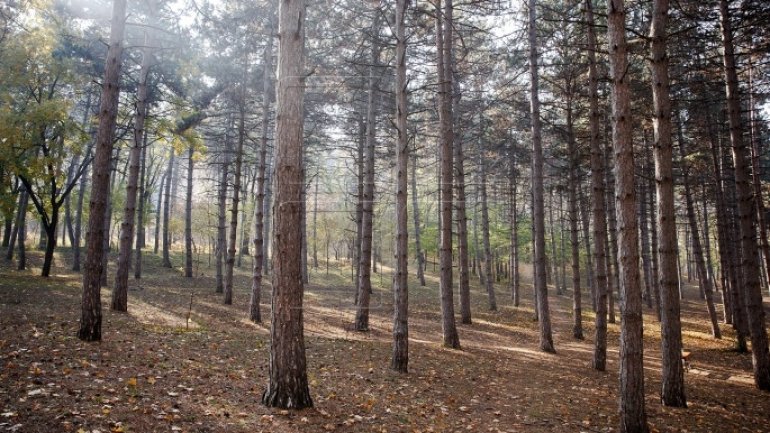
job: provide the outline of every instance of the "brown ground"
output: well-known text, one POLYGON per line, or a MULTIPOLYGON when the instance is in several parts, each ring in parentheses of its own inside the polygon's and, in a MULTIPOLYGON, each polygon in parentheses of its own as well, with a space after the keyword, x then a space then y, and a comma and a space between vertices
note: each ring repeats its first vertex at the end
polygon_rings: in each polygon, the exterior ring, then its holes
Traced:
MULTIPOLYGON (((268 325, 253 325, 246 318, 249 284, 246 266, 238 274, 234 306, 223 306, 215 292, 211 269, 201 269, 201 277, 183 279, 178 270, 159 269, 157 259, 149 257, 142 289, 129 292, 129 315, 109 312, 109 291, 104 289, 104 340, 100 343, 81 343, 75 336, 79 323, 80 278, 63 267, 56 268, 49 280, 38 277, 38 270, 18 272, 6 264, 0 265, 0 432, 140 432, 163 431, 198 432, 441 432, 445 431, 504 432, 554 431, 559 432, 617 432, 617 355, 618 327, 611 324, 608 371, 602 374, 591 369, 593 318, 588 307, 584 315, 586 341, 571 338, 571 296, 550 296, 557 355, 539 353, 529 285, 524 286, 523 306, 515 310, 511 304, 505 283, 497 283, 500 312, 488 313, 485 294, 474 285, 474 325, 459 325, 462 352, 441 348, 437 280, 430 276, 427 289, 410 280, 410 374, 400 375, 390 371, 390 274, 374 276, 372 331, 364 335, 348 331, 353 315, 349 268, 313 271, 306 299, 306 344, 314 408, 297 412, 268 409, 258 403, 267 379, 268 325)), ((732 352, 731 328, 723 327, 727 336, 720 342, 710 338, 702 304, 691 287, 683 308, 684 344, 691 353, 692 370, 686 374, 689 409, 664 408, 659 402, 659 328, 651 314, 645 315, 647 412, 652 431, 769 431, 770 396, 751 387, 751 355, 732 352)), ((269 319, 269 303, 262 303, 263 316, 269 319)))

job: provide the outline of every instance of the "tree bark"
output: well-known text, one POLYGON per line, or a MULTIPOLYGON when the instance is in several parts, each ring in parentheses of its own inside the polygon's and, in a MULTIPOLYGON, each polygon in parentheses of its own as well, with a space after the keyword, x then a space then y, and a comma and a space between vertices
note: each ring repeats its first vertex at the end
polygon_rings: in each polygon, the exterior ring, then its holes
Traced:
POLYGON ((533 191, 534 259, 534 286, 536 294, 540 336, 540 350, 547 352, 555 352, 551 328, 546 279, 546 257, 545 246, 543 169, 544 165, 541 132, 540 105, 539 97, 538 62, 536 18, 536 0, 528 0, 529 12, 529 28, 528 32, 530 81, 530 106, 533 149, 533 160, 532 169, 533 191))
POLYGON ((580 275, 580 264, 578 234, 579 234, 578 223, 578 204, 577 200, 579 157, 576 143, 573 122, 572 101, 571 96, 568 101, 567 116, 567 142, 569 158, 568 203, 568 215, 570 227, 571 260, 572 268, 573 310, 573 337, 581 340, 585 337, 583 335, 582 318, 582 297, 580 275))
POLYGON ((245 81, 246 77, 247 69, 246 59, 244 59, 242 80, 238 105, 238 137, 235 152, 235 158, 233 170, 233 190, 228 243, 227 256, 225 264, 225 276, 224 285, 223 304, 228 305, 232 305, 233 291, 233 279, 237 241, 237 237, 239 210, 239 205, 241 197, 242 165, 245 141, 246 139, 245 118, 246 112, 246 85, 245 81))
POLYGON ((407 121, 408 112, 407 97, 406 62, 406 38, 404 24, 408 0, 397 0, 396 5, 395 27, 396 47, 396 80, 395 84, 397 141, 396 146, 397 183, 396 196, 396 222, 397 226, 396 245, 396 265, 393 294, 394 294, 393 341, 391 368, 405 374, 408 370, 408 256, 409 252, 408 239, 408 199, 407 195, 408 181, 408 165, 409 155, 407 121))
POLYGON ((442 316, 443 346, 456 349, 460 348, 459 336, 457 332, 454 315, 453 288, 452 214, 453 158, 453 148, 454 136, 452 106, 452 69, 451 54, 453 50, 452 29, 452 15, 453 7, 452 0, 444 0, 444 10, 442 15, 441 1, 437 0, 436 8, 437 73, 439 85, 439 114, 440 134, 439 143, 440 165, 440 282, 439 286, 441 302, 442 316))
POLYGON ((85 341, 101 341, 101 295, 102 257, 104 253, 106 203, 110 185, 110 166, 119 97, 119 80, 121 68, 122 44, 125 26, 126 0, 113 0, 113 7, 109 48, 107 53, 105 74, 100 105, 99 124, 97 132, 95 153, 92 170, 92 187, 83 282, 83 292, 81 308, 81 317, 78 338, 85 341))
MULTIPOLYGON (((484 283, 488 296, 488 303, 490 311, 497 311, 497 308, 492 269, 493 259, 490 242, 488 202, 487 191, 487 180, 485 162, 481 154, 483 151, 483 143, 480 135, 479 142, 480 151, 478 161, 478 166, 480 182, 479 186, 480 190, 481 210, 482 240, 484 251, 484 283)), ((480 115, 479 123, 483 122, 483 118, 480 115)), ((480 127, 479 133, 481 134, 484 129, 480 127)))
POLYGON ((278 35, 279 47, 277 76, 275 187, 274 226, 273 283, 270 359, 268 386, 262 397, 262 403, 270 407, 299 409, 312 406, 307 377, 303 325, 303 300, 304 286, 301 273, 301 233, 297 228, 301 223, 299 203, 304 186, 303 171, 303 156, 304 72, 304 42, 305 0, 280 0, 278 35))
POLYGON ((593 204, 592 209, 594 248, 595 282, 595 301, 596 305, 595 324, 596 333, 594 344, 593 368, 599 371, 605 371, 606 367, 607 335, 607 307, 608 285, 606 248, 607 244, 607 217, 605 207, 605 174, 604 154, 599 129, 600 116, 598 108, 598 77, 596 61, 597 42, 592 0, 585 0, 588 41, 589 77, 589 134, 591 157, 591 180, 593 204))
MULTIPOLYGON (((461 324, 472 324, 470 292, 468 229, 467 218, 465 183, 464 153, 462 140, 454 140, 453 145, 454 173, 454 185, 456 193, 455 214, 457 222, 458 264, 458 281, 459 287, 461 324)), ((452 81, 452 103, 456 104, 459 99, 459 90, 454 75, 454 53, 452 49, 444 56, 449 56, 449 65, 444 72, 451 75, 452 81)))
POLYGON ((252 288, 249 307, 250 312, 249 317, 253 323, 262 323, 260 308, 264 258, 265 254, 264 227, 265 191, 267 165, 268 133, 270 125, 270 97, 272 86, 271 76, 273 69, 272 60, 274 24, 274 15, 271 14, 269 31, 271 32, 267 39, 263 59, 263 73, 262 128, 260 142, 256 198, 254 209, 254 229, 253 233, 254 259, 252 274, 252 288))
MULTIPOLYGON (((225 258, 227 253, 227 244, 226 221, 228 180, 230 160, 230 138, 229 133, 226 133, 222 158, 220 169, 220 176, 218 194, 218 212, 216 256, 215 260, 216 264, 216 293, 224 293, 224 274, 223 270, 225 258)), ((233 123, 228 120, 228 124, 233 123)))
POLYGON ((26 238, 27 232, 26 227, 27 211, 29 199, 29 195, 25 187, 22 188, 17 220, 17 235, 18 251, 17 270, 26 270, 26 238))
POLYGON ((687 153, 682 130, 682 121, 678 117, 677 128, 677 135, 681 162, 682 176, 684 191, 686 210, 690 230, 693 256, 695 261, 696 269, 701 289, 704 295, 711 325, 712 336, 717 339, 721 339, 721 334, 718 323, 717 315, 713 300, 713 286, 706 265, 695 210, 694 201, 692 196, 688 164, 686 159, 687 153))
POLYGON ((170 226, 170 216, 172 196, 172 190, 175 155, 175 151, 172 146, 169 151, 169 157, 168 166, 166 174, 165 195, 165 199, 163 205, 163 221, 162 244, 162 267, 172 268, 173 266, 170 259, 170 247, 171 241, 170 226))
MULTIPOLYGON (((81 176, 78 188, 78 198, 74 224, 73 253, 73 260, 72 271, 79 272, 81 268, 81 246, 83 210, 86 189, 88 184, 89 176, 88 169, 93 164, 89 164, 84 170, 83 174, 81 176)), ((86 152, 85 158, 90 158, 90 152, 86 152)))
POLYGON ((747 149, 743 139, 743 128, 741 120, 741 108, 736 67, 731 19, 727 0, 720 0, 720 19, 724 52, 723 58, 726 88, 728 117, 738 203, 738 209, 743 279, 743 292, 747 314, 752 348, 752 357, 755 386, 762 390, 770 390, 770 355, 759 278, 759 263, 757 249, 755 211, 756 198, 750 185, 747 149))
MULTIPOLYGON (((421 230, 419 206, 417 195, 416 167, 417 163, 416 152, 416 136, 415 139, 415 147, 411 153, 411 180, 410 178, 411 188, 413 213, 415 237, 415 245, 417 265, 417 279, 422 287, 426 286, 424 271, 425 273, 425 255, 423 254, 421 238, 421 230)), ((408 7, 408 0, 407 1, 405 8, 408 7)))
POLYGON ((376 130, 376 118, 375 95, 376 89, 375 68, 379 61, 380 49, 377 40, 379 33, 379 12, 375 11, 375 16, 371 25, 372 41, 369 72, 365 146, 364 147, 364 165, 361 237, 361 254, 359 258, 357 309, 354 326, 355 331, 369 331, 369 319, 370 295, 372 290, 371 281, 373 229, 374 174, 375 164, 376 130))
POLYGON ((518 225, 517 192, 518 173, 516 165, 516 149, 512 143, 509 167, 510 199, 511 203, 510 208, 510 247, 511 261, 510 265, 511 271, 510 281, 511 295, 514 307, 518 307, 520 303, 520 287, 519 264, 518 237, 518 225))
POLYGON ((148 83, 149 70, 152 64, 152 54, 149 49, 150 37, 145 33, 145 47, 142 52, 142 58, 137 91, 136 110, 134 122, 133 145, 129 153, 129 168, 127 181, 123 220, 121 226, 118 259, 114 286, 112 291, 111 310, 126 312, 128 296, 128 278, 131 265, 132 251, 136 213, 137 194, 144 137, 146 133, 144 125, 147 113, 148 83))
POLYGON ((187 187, 185 203, 185 265, 184 276, 188 278, 193 277, 193 250, 192 245, 193 241, 192 236, 192 211, 193 189, 194 155, 195 150, 193 145, 191 143, 188 150, 187 187))
POLYGON ((627 52, 625 31, 626 15, 624 0, 611 0, 608 4, 608 33, 610 76, 612 95, 612 139, 615 156, 615 167, 616 189, 615 195, 618 226, 619 262, 621 329, 620 354, 620 429, 622 433, 640 432, 645 433, 649 431, 646 419, 644 393, 643 340, 642 303, 639 270, 638 233, 636 214, 636 201, 629 87, 627 76, 627 52))
POLYGON ((654 0, 651 30, 651 80, 653 96, 653 122, 654 136, 653 157, 655 161, 655 173, 657 204, 656 215, 659 267, 661 338, 662 377, 661 400, 665 406, 686 407, 686 401, 681 353, 682 347, 679 294, 679 277, 677 267, 677 236, 674 194, 672 132, 667 50, 668 0, 654 0))
POLYGON ((145 215, 146 203, 148 199, 146 173, 147 143, 147 135, 145 132, 143 141, 139 179, 138 203, 137 226, 137 231, 135 249, 134 277, 136 281, 142 279, 142 267, 143 263, 142 256, 142 251, 146 244, 146 238, 145 215))

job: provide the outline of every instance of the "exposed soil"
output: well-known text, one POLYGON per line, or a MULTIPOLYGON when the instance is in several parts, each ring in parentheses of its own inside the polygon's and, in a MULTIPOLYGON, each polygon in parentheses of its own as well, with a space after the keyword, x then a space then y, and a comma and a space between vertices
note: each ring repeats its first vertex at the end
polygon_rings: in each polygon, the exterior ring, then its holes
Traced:
MULTIPOLYGON (((311 391, 315 408, 299 411, 270 410, 259 404, 268 369, 269 323, 254 325, 247 318, 250 265, 237 271, 234 306, 224 306, 214 290, 213 269, 202 265, 196 278, 185 279, 178 270, 160 268, 158 259, 148 253, 145 279, 129 293, 129 314, 109 311, 109 289, 103 289, 103 342, 87 344, 76 339, 80 309, 80 276, 69 271, 67 257, 58 255, 52 278, 41 279, 38 268, 20 272, 6 263, 0 264, 0 431, 27 432, 326 432, 442 432, 446 431, 503 432, 609 432, 618 430, 618 324, 610 324, 607 373, 592 370, 593 320, 588 296, 584 296, 584 342, 571 338, 571 291, 563 296, 550 295, 556 354, 538 352, 537 324, 533 319, 530 284, 523 284, 522 307, 513 308, 505 281, 496 284, 499 312, 487 312, 486 294, 473 278, 473 325, 458 325, 463 350, 442 349, 437 278, 429 274, 427 288, 410 279, 410 374, 402 375, 389 371, 391 319, 390 273, 373 275, 371 331, 364 334, 350 331, 354 313, 349 267, 312 270, 305 298, 306 343, 311 391)), ((725 338, 715 341, 710 335, 704 306, 693 287, 688 287, 683 302, 684 346, 691 354, 691 368, 686 374, 688 409, 663 408, 657 395, 660 385, 659 329, 651 310, 645 314, 646 411, 653 431, 769 431, 770 395, 756 390, 751 383, 751 355, 732 352, 733 330, 722 324, 725 338)), ((263 296, 262 316, 269 321, 269 296, 263 296)), ((32 266, 39 265, 40 258, 33 252, 32 266)))

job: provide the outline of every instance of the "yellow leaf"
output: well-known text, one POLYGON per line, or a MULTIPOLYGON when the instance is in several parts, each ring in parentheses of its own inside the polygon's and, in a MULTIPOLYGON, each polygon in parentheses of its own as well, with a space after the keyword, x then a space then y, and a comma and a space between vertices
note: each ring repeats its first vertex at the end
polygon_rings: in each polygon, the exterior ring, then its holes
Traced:
POLYGON ((125 431, 122 425, 117 425, 113 427, 112 426, 111 431, 113 433, 124 433, 125 431))
POLYGON ((151 376, 152 377, 148 377, 147 382, 152 385, 154 385, 156 383, 156 379, 155 378, 151 376))
POLYGON ((128 379, 127 380, 126 382, 129 387, 136 387, 137 385, 137 379, 136 377, 132 377, 128 379))

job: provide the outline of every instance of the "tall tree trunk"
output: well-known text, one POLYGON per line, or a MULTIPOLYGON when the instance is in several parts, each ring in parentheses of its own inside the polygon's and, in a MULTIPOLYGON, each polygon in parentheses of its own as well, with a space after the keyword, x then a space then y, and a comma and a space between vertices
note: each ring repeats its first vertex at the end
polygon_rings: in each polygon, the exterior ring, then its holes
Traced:
MULTIPOLYGON (((453 145, 454 173, 454 181, 456 193, 455 212, 457 223, 458 263, 458 283, 459 287, 461 324, 472 324, 472 319, 470 293, 469 258, 468 232, 465 184, 464 153, 462 140, 454 140, 453 145)), ((459 91, 454 75, 454 55, 453 50, 444 55, 449 57, 449 67, 445 69, 445 73, 451 74, 452 82, 452 103, 457 105, 459 91)), ((495 302, 490 298, 490 305, 495 302)))
POLYGON ((318 207, 318 191, 319 177, 317 173, 316 175, 314 189, 314 194, 312 232, 313 239, 312 244, 312 251, 313 267, 317 270, 319 266, 318 264, 317 231, 318 207))
MULTIPOLYGON (((267 166, 268 132, 270 125, 270 97, 272 85, 271 75, 273 71, 272 59, 273 43, 273 37, 268 35, 263 58, 263 82, 262 119, 258 167, 256 199, 254 209, 254 229, 253 233, 254 259, 252 274, 252 288, 249 307, 250 312, 249 317, 253 323, 262 323, 260 308, 264 258, 265 254, 264 229, 265 190, 267 166)), ((271 14, 270 23, 271 33, 274 33, 274 15, 271 14)))
MULTIPOLYGON (((74 225, 73 252, 73 260, 72 271, 79 272, 81 268, 81 246, 83 210, 85 198, 85 194, 89 178, 89 169, 92 164, 88 164, 80 178, 78 189, 78 197, 74 225)), ((83 158, 90 158, 90 145, 89 150, 83 158)))
POLYGON ((726 88, 728 116, 738 202, 738 209, 742 256, 743 288, 751 341, 754 378, 756 387, 763 390, 770 390, 770 355, 759 278, 759 263, 757 251, 755 215, 756 198, 750 184, 747 151, 743 138, 743 128, 741 120, 741 107, 735 61, 733 37, 728 2, 727 0, 720 0, 720 13, 724 54, 724 69, 726 88))
POLYGON ((364 184, 364 176, 365 168, 364 151, 366 144, 366 123, 359 115, 358 124, 358 134, 356 161, 357 167, 357 197, 355 212, 356 232, 355 247, 352 268, 355 268, 355 305, 358 305, 360 289, 360 269, 361 251, 363 235, 362 229, 363 225, 364 184))
POLYGON ((563 290, 559 273, 559 267, 557 251, 557 243, 555 235, 555 226, 553 212, 555 205, 553 196, 555 187, 551 186, 548 191, 549 201, 548 211, 549 225, 551 253, 550 263, 552 271, 552 280, 558 295, 563 295, 563 290))
POLYGON ((313 406, 309 392, 303 331, 303 300, 304 286, 301 273, 301 234, 297 228, 301 223, 299 203, 304 186, 303 171, 303 123, 304 87, 302 83, 304 71, 304 38, 305 0, 280 0, 278 37, 279 45, 277 83, 276 126, 275 193, 274 219, 275 229, 273 263, 273 282, 271 339, 268 387, 262 397, 262 403, 270 407, 298 409, 313 406))
MULTIPOLYGON (((226 259, 227 251, 227 240, 226 223, 228 182, 230 159, 230 135, 226 132, 220 172, 220 176, 218 194, 217 243, 216 248, 216 289, 216 293, 224 293, 224 263, 226 259)), ((227 124, 232 125, 232 120, 229 120, 227 124)))
POLYGON ((26 219, 26 210, 28 201, 28 197, 26 194, 26 190, 21 185, 18 195, 19 196, 18 203, 16 210, 16 220, 12 231, 10 237, 6 252, 6 261, 10 262, 13 260, 14 250, 20 236, 20 228, 23 224, 23 220, 26 219))
POLYGON ((592 0, 585 0, 588 41, 587 51, 589 62, 589 117, 591 162, 592 208, 594 248, 595 279, 596 283, 596 300, 595 329, 593 368, 599 371, 605 371, 606 367, 607 335, 608 260, 606 256, 607 238, 607 217, 605 207, 605 174, 604 153, 599 130, 600 114, 598 108, 598 75, 596 61, 597 42, 592 0))
POLYGON ((193 250, 192 245, 193 241, 192 236, 192 211, 193 189, 194 154, 195 149, 191 144, 188 150, 187 186, 185 205, 185 265, 184 276, 188 278, 193 277, 193 250))
POLYGON ((511 258, 510 262, 511 274, 510 280, 511 296, 514 306, 518 307, 520 303, 520 287, 519 264, 518 237, 517 181, 518 181, 516 162, 516 150, 513 144, 511 144, 509 168, 510 200, 510 252, 511 258))
POLYGON ((144 134, 143 144, 142 148, 139 181, 139 198, 137 220, 137 232, 135 250, 134 279, 139 280, 142 276, 142 267, 143 263, 142 256, 142 251, 146 244, 145 210, 148 198, 147 188, 148 188, 146 176, 147 141, 147 134, 144 134))
POLYGON ((552 335, 546 280, 545 226, 544 203, 543 170, 544 164, 541 133, 540 105, 539 96, 538 63, 539 57, 537 49, 536 6, 536 0, 528 0, 529 12, 529 22, 528 37, 529 47, 530 93, 531 122, 533 149, 532 177, 533 181, 533 195, 534 255, 534 286, 536 294, 540 334, 540 349, 546 352, 555 352, 552 335))
POLYGON ((636 199, 629 87, 627 76, 627 54, 625 30, 625 6, 623 0, 610 0, 608 7, 608 37, 611 88, 612 92, 612 139, 615 155, 616 200, 617 204, 616 210, 618 225, 619 262, 621 329, 620 352, 620 432, 625 433, 649 431, 646 419, 644 393, 643 340, 642 303, 639 271, 638 230, 636 216, 636 199))
POLYGON ((380 51, 379 45, 376 40, 379 36, 379 12, 376 12, 371 27, 372 41, 369 73, 366 127, 366 134, 364 150, 364 165, 361 237, 358 278, 358 307, 356 312, 354 329, 358 331, 367 331, 369 327, 369 313, 370 295, 372 290, 371 281, 373 230, 374 175, 375 163, 376 131, 376 118, 375 95, 376 89, 375 68, 379 61, 380 51))
MULTIPOLYGON (((648 217, 649 217, 647 197, 647 182, 643 181, 638 184, 638 198, 639 218, 641 242, 641 251, 642 265, 644 280, 644 285, 643 300, 648 308, 652 308, 652 274, 650 254, 650 247, 648 217)), ((642 173, 647 173, 647 163, 643 161, 641 168, 642 173)), ((644 151, 646 159, 646 148, 644 151)))
POLYGON ((748 90, 749 98, 749 120, 751 141, 750 154, 752 165, 752 184, 754 191, 761 249, 764 260, 764 269, 766 271, 761 273, 760 281, 770 283, 770 244, 768 241, 764 201, 762 196, 761 179, 762 171, 760 167, 760 140, 757 126, 756 112, 754 76, 754 64, 750 55, 749 57, 749 86, 748 90))
POLYGON ((112 291, 111 310, 127 312, 128 287, 128 279, 132 255, 132 246, 134 238, 134 223, 136 215, 137 194, 143 145, 146 132, 144 126, 147 113, 148 83, 149 70, 152 64, 152 54, 149 49, 150 39, 147 33, 145 33, 145 47, 142 52, 142 57, 137 92, 136 110, 134 122, 133 139, 133 145, 129 153, 129 166, 123 219, 120 232, 119 252, 114 286, 112 291))
POLYGON ((568 215, 570 227, 571 260, 572 268, 573 310, 573 337, 581 340, 585 337, 583 335, 582 318, 582 297, 580 275, 580 261, 578 236, 579 232, 578 225, 578 203, 577 190, 579 186, 578 181, 579 157, 575 140, 573 121, 572 100, 570 96, 567 107, 567 140, 569 159, 568 200, 568 215))
POLYGON ((81 317, 78 338, 85 341, 101 341, 101 295, 102 257, 105 252, 103 242, 107 233, 104 232, 107 201, 110 184, 110 166, 119 97, 119 81, 123 48, 122 43, 125 26, 126 0, 113 0, 110 41, 107 55, 99 115, 99 126, 97 131, 95 155, 93 162, 92 187, 83 282, 83 292, 81 308, 81 317))
MULTIPOLYGON (((615 197, 616 193, 615 184, 615 178, 612 169, 605 169, 606 180, 605 178, 607 201, 608 237, 607 253, 608 287, 608 323, 616 323, 615 305, 615 292, 620 290, 620 277, 618 257, 618 244, 616 206, 615 197)), ((605 155, 605 168, 612 167, 611 163, 617 165, 617 161, 610 161, 610 156, 612 150, 610 141, 608 144, 605 155)))
POLYGON ((17 235, 18 251, 17 270, 26 270, 26 237, 27 233, 26 226, 28 202, 29 202, 29 195, 25 187, 22 187, 18 212, 17 223, 17 235))
MULTIPOLYGON (((650 222, 650 227, 652 268, 651 270, 652 274, 651 281, 655 312, 657 320, 661 323, 661 289, 660 280, 661 276, 660 272, 659 249, 659 230, 657 221, 659 212, 655 207, 656 199, 657 181, 655 177, 653 165, 647 167, 653 170, 648 174, 649 182, 647 189, 648 195, 646 199, 651 213, 650 222)), ((656 141, 653 137, 653 150, 656 141)))
POLYGON ((161 208, 163 195, 163 192, 165 188, 167 173, 162 174, 157 194, 157 197, 155 209, 155 219, 154 242, 153 253, 157 255, 159 250, 159 245, 161 229, 161 218, 162 212, 161 208))
POLYGON ((581 223, 582 237, 585 243, 586 255, 586 265, 587 283, 590 292, 591 306, 593 312, 596 312, 596 287, 594 272, 594 256, 591 245, 589 208, 591 205, 590 200, 586 197, 582 186, 579 185, 577 189, 579 208, 581 223))
POLYGON ((172 146, 169 151, 169 156, 168 167, 166 172, 165 199, 163 205, 163 220, 162 243, 162 266, 169 268, 173 267, 170 258, 170 251, 169 251, 171 242, 170 225, 170 218, 172 195, 172 190, 175 155, 175 150, 172 146))
POLYGON ((115 187, 117 180, 117 167, 119 160, 120 148, 117 148, 113 155, 111 165, 110 186, 108 189, 106 200, 107 204, 105 212, 106 214, 104 220, 105 225, 104 230, 105 235, 103 239, 103 247, 102 264, 101 285, 106 287, 108 280, 108 272, 109 254, 112 248, 111 243, 113 235, 112 230, 113 202, 112 198, 114 193, 115 187))
POLYGON ((689 174, 689 167, 686 159, 687 153, 682 130, 683 126, 681 120, 678 115, 677 130, 677 135, 679 147, 687 217, 690 228, 693 254, 701 290, 704 294, 705 299, 711 325, 712 336, 717 339, 721 339, 721 334, 718 323, 716 311, 713 300, 713 286, 706 267, 695 210, 694 202, 692 195, 689 174))
POLYGON ((406 38, 404 24, 407 5, 407 0, 397 0, 396 5, 395 30, 396 34, 396 81, 395 85, 396 103, 396 125, 398 133, 396 147, 397 184, 396 193, 396 221, 397 225, 396 246, 396 267, 394 281, 394 306, 393 343, 391 363, 391 368, 405 374, 408 370, 408 256, 409 252, 408 239, 408 199, 407 194, 408 182, 407 178, 409 155, 407 121, 408 112, 407 97, 406 64, 406 38))
POLYGON ((657 237, 659 264, 661 339, 662 379, 661 399, 664 405, 678 407, 686 407, 686 401, 681 353, 682 347, 679 294, 679 277, 677 269, 677 236, 674 194, 672 130, 671 119, 672 112, 670 104, 667 46, 668 0, 654 0, 652 22, 650 36, 652 40, 651 51, 651 79, 654 109, 653 114, 655 175, 657 200, 656 219, 658 233, 657 237))
MULTIPOLYGON (((480 150, 478 160, 478 166, 480 182, 479 186, 480 190, 481 210, 482 240, 484 251, 484 276, 485 286, 488 296, 488 302, 490 311, 497 311, 497 307, 492 270, 493 259, 490 242, 488 202, 487 191, 487 182, 485 162, 481 154, 483 151, 483 143, 480 136, 480 150)), ((479 122, 483 122, 483 119, 480 115, 479 122)), ((481 134, 482 128, 479 129, 481 134)))
MULTIPOLYGON (((415 245, 417 265, 417 276, 420 286, 424 287, 426 285, 424 271, 425 273, 425 256, 423 253, 421 239, 421 230, 419 206, 417 195, 416 164, 417 166, 416 147, 416 137, 414 138, 415 146, 411 153, 411 180, 410 178, 411 188, 413 213, 415 236, 415 245)), ((407 4, 405 8, 409 5, 407 0, 407 4)))
POLYGON ((233 190, 229 232, 229 237, 227 245, 227 255, 225 265, 225 275, 223 301, 224 305, 231 305, 233 296, 233 279, 237 241, 237 237, 239 210, 239 205, 241 198, 242 166, 245 140, 246 140, 245 118, 246 112, 246 86, 245 79, 247 71, 246 59, 244 59, 242 80, 238 105, 239 109, 238 120, 238 137, 235 152, 235 158, 233 170, 233 190))
POLYGON ((439 85, 439 112, 440 134, 439 142, 440 168, 440 292, 442 316, 443 346, 456 349, 460 347, 459 336, 457 332, 454 315, 453 289, 452 210, 453 198, 452 194, 453 178, 453 148, 454 136, 452 106, 452 54, 453 50, 452 19, 453 5, 451 0, 444 0, 444 10, 442 15, 441 1, 437 0, 436 8, 437 73, 439 85))

